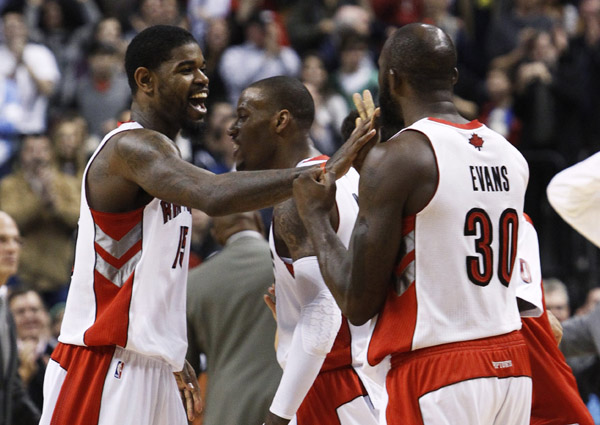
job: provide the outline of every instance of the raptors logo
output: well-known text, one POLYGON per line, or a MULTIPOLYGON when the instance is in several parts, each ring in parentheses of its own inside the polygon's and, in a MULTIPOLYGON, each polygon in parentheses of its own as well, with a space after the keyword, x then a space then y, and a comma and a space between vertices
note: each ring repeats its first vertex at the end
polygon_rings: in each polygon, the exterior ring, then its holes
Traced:
POLYGON ((471 138, 469 139, 469 143, 471 144, 480 151, 481 151, 484 141, 483 139, 476 134, 473 134, 471 138))

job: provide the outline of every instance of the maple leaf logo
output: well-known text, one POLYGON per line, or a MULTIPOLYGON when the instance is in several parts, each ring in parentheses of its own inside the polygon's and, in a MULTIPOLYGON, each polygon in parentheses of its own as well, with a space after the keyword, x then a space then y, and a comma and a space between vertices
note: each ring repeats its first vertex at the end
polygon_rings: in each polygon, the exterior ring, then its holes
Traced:
POLYGON ((471 144, 480 151, 482 148, 484 141, 483 139, 476 134, 473 134, 471 138, 469 139, 469 143, 471 144))

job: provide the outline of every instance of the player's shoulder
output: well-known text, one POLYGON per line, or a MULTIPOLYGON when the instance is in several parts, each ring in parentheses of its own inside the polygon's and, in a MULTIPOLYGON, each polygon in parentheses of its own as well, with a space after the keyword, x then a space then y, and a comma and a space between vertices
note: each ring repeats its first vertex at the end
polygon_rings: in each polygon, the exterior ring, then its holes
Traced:
POLYGON ((122 131, 115 134, 109 139, 110 143, 117 154, 127 156, 155 152, 159 152, 165 154, 170 154, 177 153, 177 149, 174 143, 166 136, 158 131, 142 128, 136 128, 125 131, 122 131))

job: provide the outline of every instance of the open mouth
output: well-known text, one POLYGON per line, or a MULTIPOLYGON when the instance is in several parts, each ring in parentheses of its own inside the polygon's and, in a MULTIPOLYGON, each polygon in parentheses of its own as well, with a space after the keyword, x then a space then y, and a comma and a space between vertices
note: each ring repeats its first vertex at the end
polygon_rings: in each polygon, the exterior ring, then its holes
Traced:
POLYGON ((201 92, 193 95, 189 97, 189 103, 192 108, 193 109, 202 115, 206 115, 207 109, 204 103, 207 98, 208 94, 207 92, 201 92))

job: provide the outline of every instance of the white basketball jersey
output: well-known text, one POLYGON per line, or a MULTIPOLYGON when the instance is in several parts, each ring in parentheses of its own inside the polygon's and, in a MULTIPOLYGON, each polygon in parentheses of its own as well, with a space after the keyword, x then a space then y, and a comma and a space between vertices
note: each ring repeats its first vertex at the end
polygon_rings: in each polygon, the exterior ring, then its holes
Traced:
MULTIPOLYGON (((297 291, 302 290, 295 283, 291 259, 279 257, 275 247, 273 233, 273 227, 271 224, 269 239, 274 265, 278 330, 278 341, 277 359, 284 369, 291 344, 293 333, 300 318, 302 306, 298 300, 303 298, 297 291)), ((338 236, 346 247, 348 246, 358 211, 358 204, 357 200, 359 175, 352 167, 346 175, 336 181, 336 202, 339 213, 339 225, 337 231, 338 236)), ((365 347, 368 334, 368 327, 364 325, 359 330, 350 324, 352 345, 361 344, 365 347)), ((328 158, 324 155, 299 162, 298 166, 308 166, 325 162, 328 158)), ((351 348, 349 344, 335 344, 326 361, 326 367, 330 359, 337 356, 335 351, 342 348, 346 350, 351 348)), ((352 358, 356 356, 358 348, 353 348, 352 358)), ((347 359, 351 356, 338 356, 347 359)))
POLYGON ((191 209, 154 199, 143 208, 125 213, 107 213, 92 210, 87 203, 86 182, 89 166, 110 138, 118 132, 142 128, 138 123, 128 122, 107 134, 89 161, 83 176, 81 203, 76 250, 75 263, 59 340, 64 343, 87 346, 117 345, 144 355, 159 358, 171 364, 174 370, 182 370, 187 347, 185 300, 191 230, 191 209))
POLYGON ((523 214, 524 195, 528 179, 528 166, 522 155, 503 137, 476 121, 461 125, 426 117, 404 130, 421 132, 429 139, 435 155, 439 177, 436 192, 426 207, 415 216, 404 218, 401 257, 395 271, 397 281, 390 289, 384 308, 379 316, 369 350, 369 362, 376 363, 388 354, 413 350, 448 343, 489 337, 504 334, 520 328, 521 323, 515 297, 515 283, 511 284, 517 251, 519 224, 523 214))

